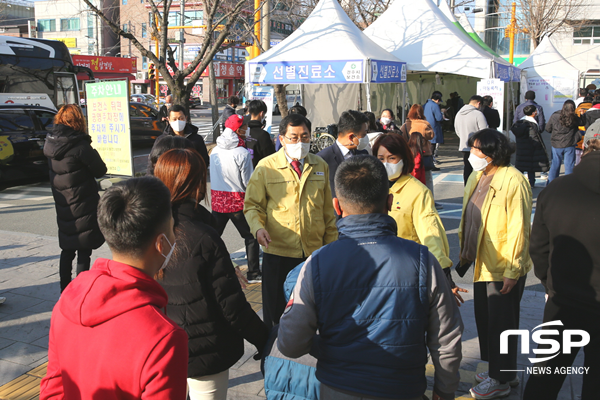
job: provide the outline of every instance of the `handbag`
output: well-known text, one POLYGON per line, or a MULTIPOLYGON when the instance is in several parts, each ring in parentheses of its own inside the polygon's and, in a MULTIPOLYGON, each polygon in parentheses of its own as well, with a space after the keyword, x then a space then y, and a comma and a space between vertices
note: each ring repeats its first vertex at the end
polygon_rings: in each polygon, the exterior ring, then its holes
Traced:
POLYGON ((422 160, 425 171, 430 171, 434 169, 435 167, 434 163, 433 156, 429 155, 431 156, 422 156, 422 160))

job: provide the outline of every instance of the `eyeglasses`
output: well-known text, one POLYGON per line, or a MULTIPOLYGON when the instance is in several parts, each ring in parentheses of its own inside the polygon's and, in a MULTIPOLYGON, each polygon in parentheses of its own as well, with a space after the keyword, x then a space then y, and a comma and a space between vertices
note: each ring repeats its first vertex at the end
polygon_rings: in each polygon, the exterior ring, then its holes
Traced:
POLYGON ((310 142, 310 136, 308 135, 304 135, 300 137, 296 137, 290 138, 291 137, 284 136, 290 143, 295 144, 299 142, 303 142, 306 143, 310 142))

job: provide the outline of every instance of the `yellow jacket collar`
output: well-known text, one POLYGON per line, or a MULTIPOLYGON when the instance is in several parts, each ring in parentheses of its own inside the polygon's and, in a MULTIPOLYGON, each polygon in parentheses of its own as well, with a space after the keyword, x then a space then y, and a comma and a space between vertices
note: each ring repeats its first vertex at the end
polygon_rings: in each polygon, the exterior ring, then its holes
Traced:
POLYGON ((408 174, 403 174, 398 179, 392 186, 390 189, 392 192, 399 193, 403 188, 409 181, 412 175, 408 174))

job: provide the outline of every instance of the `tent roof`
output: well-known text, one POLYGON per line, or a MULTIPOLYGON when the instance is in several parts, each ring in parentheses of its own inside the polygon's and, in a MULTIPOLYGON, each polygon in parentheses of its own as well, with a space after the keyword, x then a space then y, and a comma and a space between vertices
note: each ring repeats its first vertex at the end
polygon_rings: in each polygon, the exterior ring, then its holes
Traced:
POLYGON ((540 76, 564 76, 568 74, 580 73, 576 68, 560 54, 553 44, 550 38, 546 36, 534 51, 519 67, 527 72, 527 77, 540 76))
POLYGON ((477 34, 474 30, 466 14, 465 13, 461 13, 458 21, 454 20, 456 22, 453 22, 456 26, 461 28, 467 34, 480 46, 487 51, 496 57, 502 57, 487 45, 477 34))
POLYGON ((475 43, 471 38, 460 31, 431 0, 395 0, 385 12, 371 25, 363 32, 372 40, 396 56, 402 55, 403 60, 407 62, 409 71, 431 71, 456 74, 486 79, 492 77, 493 63, 509 66, 508 62, 489 53, 475 43))
POLYGON ((402 62, 396 56, 392 55, 371 40, 353 23, 337 1, 333 0, 320 0, 314 10, 299 28, 281 43, 259 56, 251 60, 252 63, 269 62, 314 61, 325 61, 367 59, 396 62, 402 62))

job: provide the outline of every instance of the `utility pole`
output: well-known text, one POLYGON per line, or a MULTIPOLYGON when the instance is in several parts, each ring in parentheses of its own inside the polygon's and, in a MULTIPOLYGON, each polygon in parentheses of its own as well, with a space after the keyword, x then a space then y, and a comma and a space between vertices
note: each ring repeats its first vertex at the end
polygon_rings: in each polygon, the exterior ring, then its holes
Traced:
POLYGON ((265 0, 265 1, 262 7, 262 19, 261 23, 262 37, 262 47, 264 51, 270 50, 270 0, 265 0))
POLYGON ((254 54, 251 54, 251 58, 254 58, 260 55, 260 49, 257 43, 260 43, 261 39, 261 0, 254 0, 255 19, 254 32, 256 39, 252 48, 254 54))
POLYGON ((505 29, 505 38, 510 38, 509 57, 509 63, 513 64, 514 58, 515 35, 518 33, 528 33, 528 29, 522 29, 517 26, 516 11, 516 4, 514 1, 511 6, 511 21, 509 25, 505 29))

